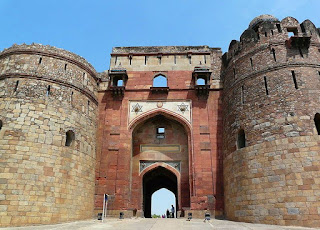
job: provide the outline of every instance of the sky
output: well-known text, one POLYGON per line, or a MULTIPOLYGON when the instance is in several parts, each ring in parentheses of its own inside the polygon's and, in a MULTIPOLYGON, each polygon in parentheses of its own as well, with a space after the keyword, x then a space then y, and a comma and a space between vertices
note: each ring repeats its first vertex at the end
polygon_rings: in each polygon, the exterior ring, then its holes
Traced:
POLYGON ((164 189, 160 189, 154 193, 153 192, 151 206, 151 211, 152 215, 155 214, 162 216, 162 215, 166 214, 166 212, 167 208, 170 212, 171 210, 171 206, 172 204, 175 208, 176 207, 175 200, 175 196, 172 192, 168 190, 163 188, 164 189))
POLYGON ((0 16, 1 34, 0 51, 15 44, 31 44, 32 42, 59 47, 75 53, 83 57, 91 63, 97 71, 101 72, 109 68, 110 56, 113 47, 120 46, 155 46, 178 45, 208 45, 212 47, 221 47, 223 52, 227 51, 230 41, 234 39, 238 39, 253 18, 262 14, 272 14, 280 20, 287 16, 293 16, 301 22, 306 19, 310 19, 316 26, 320 28, 320 19, 319 14, 320 0, 270 0, 266 1, 252 0, 124 0, 0 0, 0 16))
MULTIPOLYGON (((93 65, 97 71, 101 72, 109 68, 110 56, 113 47, 122 46, 151 46, 208 45, 212 47, 220 47, 223 52, 227 51, 230 42, 234 39, 238 40, 243 31, 247 28, 251 20, 262 14, 271 14, 281 20, 287 16, 295 17, 300 23, 306 19, 310 19, 316 26, 320 28, 320 19, 319 14, 320 0, 202 0, 0 0, 0 23, 1 33, 0 51, 15 44, 25 44, 37 43, 59 47, 75 53, 83 57, 93 65)), ((161 190, 155 196, 154 205, 152 213, 162 214, 171 204, 172 194, 166 190, 161 190), (164 201, 169 202, 164 208, 160 206, 164 201)))

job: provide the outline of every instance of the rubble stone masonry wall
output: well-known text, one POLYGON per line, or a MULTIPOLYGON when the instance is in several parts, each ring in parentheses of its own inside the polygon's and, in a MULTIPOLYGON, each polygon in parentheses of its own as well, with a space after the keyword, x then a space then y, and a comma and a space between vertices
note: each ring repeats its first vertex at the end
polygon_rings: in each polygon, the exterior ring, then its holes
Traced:
POLYGON ((228 219, 240 221, 285 225, 320 226, 320 202, 319 198, 320 190, 320 137, 317 132, 314 120, 316 113, 320 113, 320 67, 319 36, 313 24, 307 20, 300 25, 296 19, 289 17, 282 20, 263 21, 245 31, 241 37, 240 42, 232 41, 228 52, 224 57, 225 69, 223 70, 224 96, 223 102, 224 136, 223 150, 224 154, 224 170, 225 214, 228 219), (310 44, 293 47, 291 41, 296 38, 301 40, 311 37, 310 44), (240 130, 244 130, 245 136, 245 147, 241 148, 238 142, 238 134, 240 130), (295 29, 294 39, 287 33, 295 29))
POLYGON ((96 73, 92 66, 82 58, 69 52, 49 46, 35 45, 16 45, 0 53, 0 119, 2 125, 0 129, 0 226, 11 226, 52 223, 82 219, 91 218, 93 213, 94 195, 94 187, 96 116, 97 100, 95 94, 97 86, 96 81, 96 73), (66 147, 67 131, 74 132, 74 141, 72 136, 66 147))

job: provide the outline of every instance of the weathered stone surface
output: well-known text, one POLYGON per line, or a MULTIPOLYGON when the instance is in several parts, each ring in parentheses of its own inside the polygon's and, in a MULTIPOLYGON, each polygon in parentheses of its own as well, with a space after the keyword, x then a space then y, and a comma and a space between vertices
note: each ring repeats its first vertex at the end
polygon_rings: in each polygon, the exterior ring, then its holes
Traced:
POLYGON ((225 213, 227 218, 232 220, 283 225, 297 225, 315 227, 320 227, 320 218, 317 214, 318 198, 320 191, 319 177, 320 157, 320 137, 315 126, 314 117, 319 112, 320 94, 319 68, 320 70, 319 36, 307 28, 304 33, 296 19, 289 17, 280 22, 272 16, 264 15, 253 20, 255 30, 260 40, 246 39, 231 48, 225 56, 227 59, 222 69, 223 91, 223 117, 224 136, 223 140, 224 168, 225 213), (296 37, 300 39, 306 36, 311 36, 311 45, 293 48, 289 43, 288 31, 296 29, 296 37), (241 128, 245 131, 246 147, 239 149, 237 145, 238 132, 241 128), (267 212, 257 212, 257 206, 264 208, 267 212), (238 215, 244 211, 247 215, 238 215), (247 211, 254 207, 253 212, 247 211))
POLYGON ((14 46, 0 53, 0 120, 2 125, 0 129, 0 158, 4 165, 0 167, 0 226, 14 226, 53 223, 82 219, 92 217, 94 200, 95 133, 97 117, 96 113, 97 103, 95 95, 97 89, 96 84, 95 70, 82 58, 69 52, 52 47, 33 44, 14 46), (75 132, 75 142, 70 146, 65 146, 66 140, 66 133, 69 129, 75 132), (79 147, 85 141, 92 151, 79 147), (89 81, 84 84, 85 78, 89 81))

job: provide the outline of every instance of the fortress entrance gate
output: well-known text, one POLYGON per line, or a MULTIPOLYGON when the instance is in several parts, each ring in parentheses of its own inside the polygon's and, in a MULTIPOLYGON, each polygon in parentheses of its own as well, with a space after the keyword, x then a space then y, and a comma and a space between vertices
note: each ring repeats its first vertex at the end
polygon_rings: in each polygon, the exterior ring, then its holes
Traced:
POLYGON ((154 192, 162 188, 165 188, 174 193, 176 198, 176 210, 179 211, 183 207, 189 209, 190 205, 189 162, 189 158, 188 135, 183 125, 179 122, 162 114, 157 114, 140 122, 134 129, 132 133, 132 199, 136 199, 139 209, 143 211, 145 217, 151 217, 151 197, 154 192))

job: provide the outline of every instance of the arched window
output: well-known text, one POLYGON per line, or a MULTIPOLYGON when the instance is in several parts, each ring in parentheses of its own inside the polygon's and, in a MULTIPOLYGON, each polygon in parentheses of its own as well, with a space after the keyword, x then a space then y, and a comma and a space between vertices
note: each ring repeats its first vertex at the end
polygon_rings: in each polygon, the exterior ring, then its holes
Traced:
POLYGON ((245 133, 243 129, 240 129, 238 133, 237 143, 238 145, 238 149, 240 149, 246 147, 246 140, 245 133))
POLYGON ((73 131, 71 130, 70 130, 66 132, 66 141, 65 146, 72 146, 73 143, 75 139, 75 135, 73 131))
POLYGON ((2 128, 3 124, 1 120, 0 121, 0 131, 2 128))
POLYGON ((320 135, 320 114, 318 113, 316 113, 314 119, 315 124, 317 131, 318 135, 320 135))
POLYGON ((196 84, 199 85, 206 85, 206 83, 205 79, 201 78, 198 78, 196 84))
POLYGON ((166 77, 162 75, 160 75, 156 76, 153 80, 153 87, 167 87, 167 79, 166 77))

